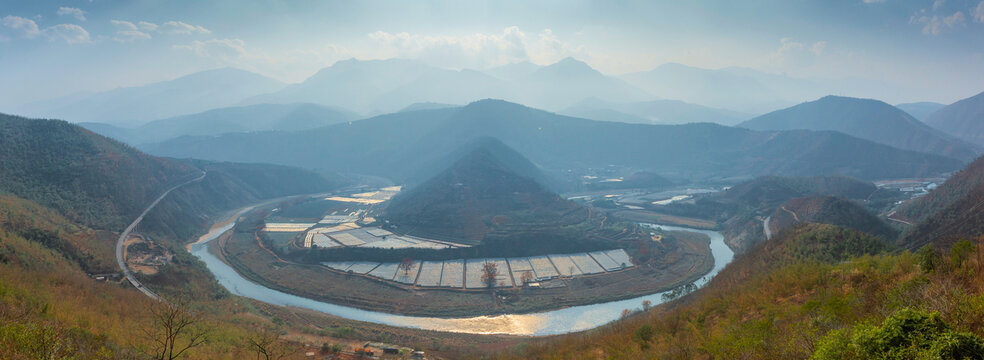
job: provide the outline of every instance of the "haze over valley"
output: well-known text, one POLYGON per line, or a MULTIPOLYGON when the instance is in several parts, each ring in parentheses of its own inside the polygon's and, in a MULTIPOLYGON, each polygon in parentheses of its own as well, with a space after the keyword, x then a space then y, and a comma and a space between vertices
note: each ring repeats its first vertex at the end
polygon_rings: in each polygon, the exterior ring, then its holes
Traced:
POLYGON ((984 81, 984 3, 978 0, 707 3, 560 1, 534 2, 307 2, 215 1, 7 2, 0 9, 0 156, 0 359, 678 359, 984 359, 984 81))

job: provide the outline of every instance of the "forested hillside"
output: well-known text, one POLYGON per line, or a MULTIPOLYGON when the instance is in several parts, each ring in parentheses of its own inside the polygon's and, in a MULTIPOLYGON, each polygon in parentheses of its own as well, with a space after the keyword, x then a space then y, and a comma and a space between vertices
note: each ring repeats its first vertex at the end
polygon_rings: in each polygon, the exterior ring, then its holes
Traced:
POLYGON ((830 225, 810 224, 795 227, 737 258, 705 287, 679 301, 627 316, 624 320, 590 331, 547 340, 532 340, 510 353, 499 354, 501 358, 572 359, 618 358, 632 359, 655 358, 869 359, 874 358, 980 358, 984 351, 984 321, 978 315, 984 305, 984 244, 980 239, 951 252, 937 254, 929 251, 890 255, 883 252, 891 247, 881 240, 856 231, 830 225))
POLYGON ((0 192, 11 194, 57 210, 73 221, 100 229, 121 229, 134 218, 155 198, 168 187, 198 177, 202 172, 190 165, 146 155, 128 146, 63 121, 55 120, 38 120, 0 114, 0 160, 0 192))

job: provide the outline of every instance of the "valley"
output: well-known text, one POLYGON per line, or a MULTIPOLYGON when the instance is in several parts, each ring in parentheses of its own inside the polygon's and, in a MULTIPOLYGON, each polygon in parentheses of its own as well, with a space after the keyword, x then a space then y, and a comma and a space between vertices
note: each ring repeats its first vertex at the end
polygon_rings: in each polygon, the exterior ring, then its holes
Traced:
POLYGON ((514 360, 620 359, 984 360, 984 55, 984 1, 680 1, 171 1, 0 1, 0 356, 0 360, 514 360))

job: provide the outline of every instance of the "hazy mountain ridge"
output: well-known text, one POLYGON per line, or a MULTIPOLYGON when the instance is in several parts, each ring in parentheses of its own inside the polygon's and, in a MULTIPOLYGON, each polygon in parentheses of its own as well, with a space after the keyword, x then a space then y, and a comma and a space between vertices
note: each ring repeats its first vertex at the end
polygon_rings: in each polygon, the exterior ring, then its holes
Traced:
POLYGON ((914 103, 906 103, 894 105, 898 108, 913 116, 915 118, 921 121, 925 121, 931 114, 946 106, 947 105, 933 102, 916 102, 914 103))
POLYGON ((861 99, 832 96, 827 96, 818 100, 805 103, 767 114, 742 122, 737 126, 757 130, 786 130, 801 129, 823 131, 839 131, 846 134, 907 150, 929 153, 950 157, 969 162, 977 156, 979 148, 953 138, 922 123, 900 109, 877 100, 861 99))
POLYGON ((940 109, 928 116, 925 121, 927 124, 951 135, 980 146, 984 146, 984 92, 956 102, 940 109))
POLYGON ((255 161, 343 172, 363 173, 401 179, 409 175, 414 166, 439 158, 477 137, 495 137, 547 170, 616 165, 658 173, 667 178, 751 177, 768 174, 799 176, 838 174, 870 179, 922 176, 955 170, 961 166, 958 160, 896 149, 839 133, 806 131, 760 132, 711 124, 647 125, 604 122, 562 116, 502 101, 488 100, 472 103, 465 107, 392 114, 295 133, 276 133, 228 134, 215 137, 184 137, 143 147, 150 152, 167 156, 229 161, 255 161))
POLYGON ((99 122, 124 125, 136 125, 148 121, 209 110, 233 105, 248 97, 278 90, 286 85, 281 82, 255 73, 233 68, 221 68, 186 75, 173 80, 157 82, 139 86, 118 88, 113 90, 82 96, 73 96, 66 100, 56 99, 45 102, 27 105, 20 112, 33 116, 66 119, 73 122, 99 122))
POLYGON ((359 115, 343 109, 331 108, 313 104, 299 103, 297 104, 265 104, 215 109, 199 113, 152 121, 133 128, 117 127, 109 124, 97 123, 80 123, 79 125, 105 136, 136 145, 159 142, 182 136, 204 136, 238 132, 275 131, 292 131, 305 130, 360 119, 359 115))
POLYGON ((751 116, 730 111, 706 107, 675 100, 657 100, 629 103, 613 103, 594 98, 589 98, 577 103, 560 112, 565 115, 596 120, 648 124, 682 124, 702 122, 708 122, 731 126, 751 116))

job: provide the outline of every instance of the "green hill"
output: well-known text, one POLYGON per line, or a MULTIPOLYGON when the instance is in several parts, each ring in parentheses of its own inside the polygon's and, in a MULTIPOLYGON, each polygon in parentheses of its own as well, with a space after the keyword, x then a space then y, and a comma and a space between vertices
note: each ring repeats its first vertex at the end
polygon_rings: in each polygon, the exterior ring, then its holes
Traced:
POLYGON ((121 229, 134 218, 167 187, 197 177, 201 172, 196 168, 187 164, 146 155, 122 143, 102 137, 80 127, 58 120, 38 120, 0 114, 0 159, 4 159, 0 164, 0 192, 11 194, 57 210, 73 221, 102 229, 121 229))
MULTIPOLYGON (((588 213, 586 209, 547 190, 532 179, 518 174, 499 156, 501 147, 492 141, 487 141, 463 156, 449 168, 431 179, 394 198, 386 210, 385 218, 401 232, 450 239, 470 244, 478 244, 493 231, 505 229, 536 230, 580 223, 587 219, 588 213)), ((520 157, 509 163, 529 163, 520 157)))
POLYGON ((792 130, 796 129, 838 131, 849 135, 902 149, 940 155, 967 161, 976 158, 978 150, 975 146, 955 139, 921 122, 902 110, 880 101, 874 100, 832 96, 827 96, 820 99, 773 112, 742 122, 737 126, 757 130, 792 130))

